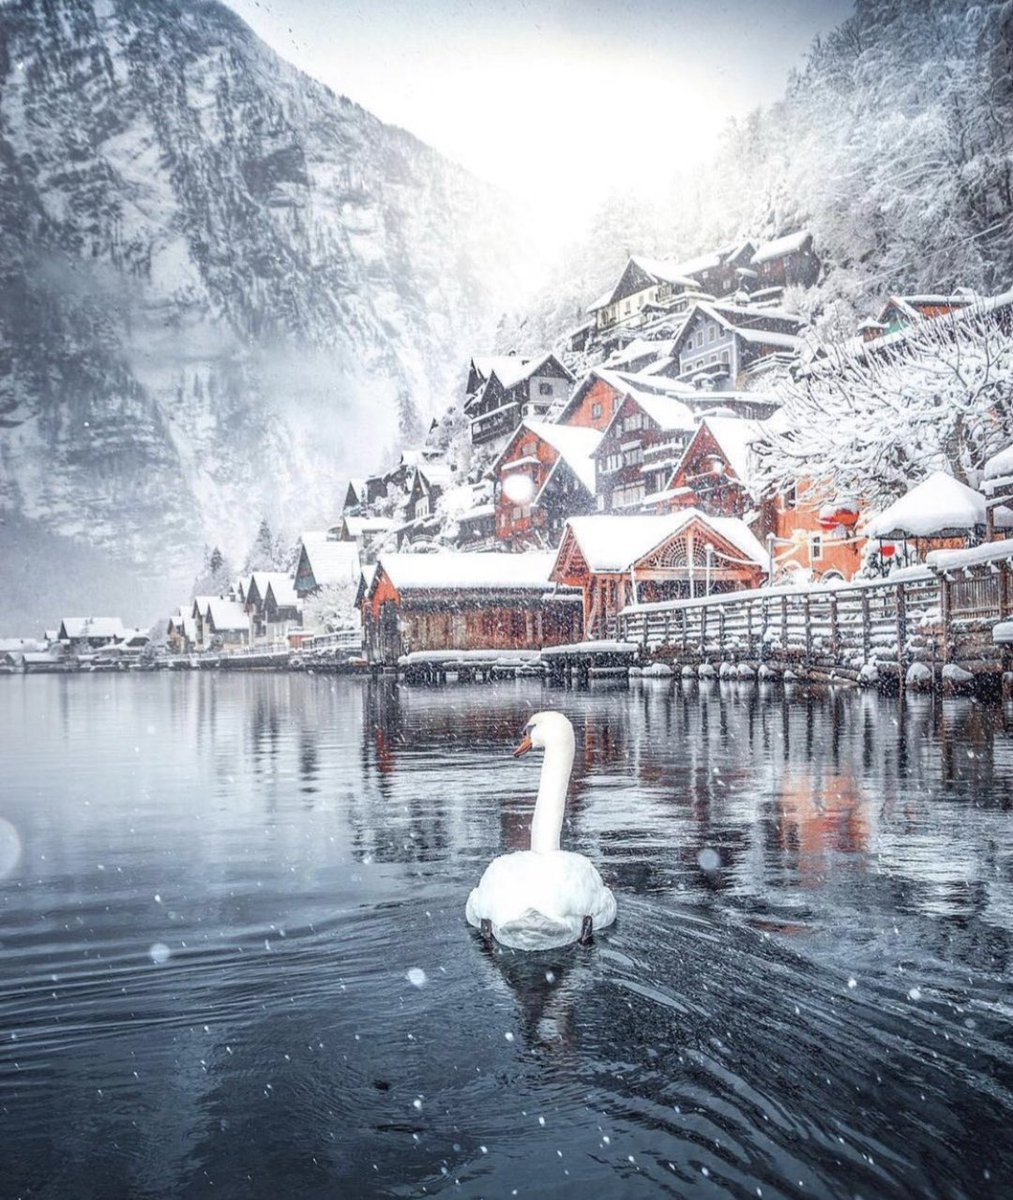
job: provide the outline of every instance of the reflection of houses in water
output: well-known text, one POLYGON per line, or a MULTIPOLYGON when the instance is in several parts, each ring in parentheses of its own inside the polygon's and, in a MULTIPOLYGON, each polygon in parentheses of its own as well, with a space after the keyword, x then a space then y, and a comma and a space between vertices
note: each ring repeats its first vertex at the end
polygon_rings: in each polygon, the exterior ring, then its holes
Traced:
POLYGON ((827 869, 826 856, 833 854, 866 854, 869 850, 875 821, 872 802, 855 778, 849 775, 829 776, 814 772, 810 774, 793 773, 784 779, 778 797, 778 836, 780 847, 796 855, 800 882, 810 885, 822 881, 827 869))

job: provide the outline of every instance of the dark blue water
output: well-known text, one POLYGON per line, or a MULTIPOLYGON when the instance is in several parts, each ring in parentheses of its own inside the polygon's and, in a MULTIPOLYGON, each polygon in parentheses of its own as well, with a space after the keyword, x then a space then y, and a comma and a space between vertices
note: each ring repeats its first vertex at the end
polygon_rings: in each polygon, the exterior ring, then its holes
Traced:
POLYGON ((1002 710, 960 700, 900 702, 851 692, 790 695, 746 685, 637 681, 629 691, 546 692, 535 682, 424 690, 325 677, 199 674, 0 678, 0 1196, 61 1198, 526 1196, 601 1197, 994 1197, 1013 1195, 1013 739, 1002 710), (619 921, 591 947, 539 955, 488 952, 463 922, 465 896, 491 856, 524 843, 538 764, 509 754, 527 712, 561 707, 576 723, 579 751, 564 844, 592 856, 619 896, 619 921))

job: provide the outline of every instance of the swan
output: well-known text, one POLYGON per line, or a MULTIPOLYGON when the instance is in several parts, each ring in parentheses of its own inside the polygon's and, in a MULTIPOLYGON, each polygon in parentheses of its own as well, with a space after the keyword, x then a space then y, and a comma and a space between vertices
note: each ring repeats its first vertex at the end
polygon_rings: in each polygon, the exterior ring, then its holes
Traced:
POLYGON ((616 917, 616 900, 588 857, 560 849, 560 834, 574 754, 574 732, 570 721, 559 711, 546 711, 533 714, 525 728, 523 738, 513 755, 519 758, 535 747, 545 750, 531 830, 531 848, 496 857, 487 867, 477 887, 469 894, 465 914, 468 922, 507 947, 518 949, 549 949, 575 941, 590 942, 592 930, 609 926, 616 917))

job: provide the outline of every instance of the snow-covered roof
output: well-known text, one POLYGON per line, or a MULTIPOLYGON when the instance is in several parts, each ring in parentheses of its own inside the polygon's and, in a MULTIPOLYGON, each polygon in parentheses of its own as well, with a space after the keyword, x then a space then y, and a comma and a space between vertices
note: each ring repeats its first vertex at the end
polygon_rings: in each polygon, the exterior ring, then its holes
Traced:
POLYGON ((750 447, 762 437, 762 431, 758 423, 733 416, 710 416, 704 417, 700 424, 706 426, 721 450, 738 479, 744 484, 748 485, 751 475, 750 447))
POLYGON ((294 580, 286 574, 272 574, 269 579, 264 594, 265 601, 269 589, 276 605, 280 607, 296 607, 300 602, 294 587, 294 580))
POLYGON ((961 550, 940 550, 930 552, 926 557, 926 565, 937 573, 985 563, 1005 561, 1013 561, 1013 537, 961 550))
POLYGON ((324 535, 316 536, 311 532, 309 541, 304 533, 302 538, 303 550, 307 557, 315 581, 318 587, 358 579, 360 569, 358 549, 356 542, 331 540, 324 535))
POLYGON ((1013 483, 1013 444, 988 459, 984 465, 982 486, 984 491, 990 494, 1013 483))
POLYGON ((0 654, 11 653, 42 652, 45 648, 38 640, 29 638, 0 638, 0 654))
POLYGON ((754 264, 761 263, 788 254, 800 251, 811 236, 810 230, 803 229, 763 243, 756 249, 750 261, 754 264))
POLYGON ((603 434, 593 429, 536 421, 524 421, 524 425, 552 447, 564 459, 591 494, 595 493, 595 467, 591 456, 599 445, 603 434))
POLYGON ((529 356, 507 355, 495 356, 474 356, 471 361, 476 373, 484 380, 488 380, 494 372, 502 383, 505 377, 517 368, 531 361, 529 356))
POLYGON ((522 359, 515 356, 501 359, 494 370, 496 377, 504 388, 508 390, 521 382, 538 374, 550 360, 564 372, 566 378, 573 380, 573 375, 550 352, 536 359, 522 359))
POLYGON ((382 554, 377 563, 399 592, 407 590, 454 590, 471 589, 495 591, 512 590, 535 590, 542 593, 547 586, 555 555, 550 552, 505 553, 501 552, 447 552, 432 554, 382 554))
POLYGON ((216 597, 210 600, 207 607, 207 618, 213 626, 216 632, 237 631, 248 631, 250 626, 250 619, 241 605, 237 602, 216 597))
POLYGON ((355 538, 373 533, 385 532, 394 527, 394 520, 389 518, 366 516, 347 516, 342 519, 346 529, 351 538, 355 538))
POLYGON ((868 521, 864 531, 868 538, 905 538, 959 536, 986 523, 986 504, 983 496, 943 471, 935 471, 905 495, 868 521))
POLYGON ((430 487, 436 487, 442 490, 452 484, 456 477, 454 469, 447 462, 427 462, 417 465, 416 471, 430 487))
POLYGON ((118 639, 123 636, 124 631, 121 619, 117 617, 73 617, 62 619, 60 630, 67 639, 94 638, 109 638, 118 639))
POLYGON ((741 551, 744 557, 760 566, 766 566, 768 557, 762 545, 745 523, 737 518, 713 517, 693 507, 662 515, 597 515, 570 518, 567 523, 585 561, 592 572, 616 573, 626 571, 633 564, 670 537, 678 533, 695 519, 741 551))
POLYGON ((253 588, 254 584, 262 602, 266 597, 267 591, 272 582, 278 582, 281 586, 285 580, 291 583, 291 579, 285 572, 253 571, 249 577, 245 591, 248 597, 253 588))

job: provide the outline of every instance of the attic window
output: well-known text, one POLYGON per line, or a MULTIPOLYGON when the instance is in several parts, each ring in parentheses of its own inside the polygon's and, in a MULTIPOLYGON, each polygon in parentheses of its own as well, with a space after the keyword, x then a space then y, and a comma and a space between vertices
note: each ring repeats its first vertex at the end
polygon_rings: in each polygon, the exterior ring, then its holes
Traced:
POLYGON ((546 396, 551 396, 553 393, 553 384, 546 382, 539 382, 539 395, 546 396))
POLYGON ((602 416, 603 408, 601 402, 597 402, 592 405, 592 418, 599 418, 602 416))

